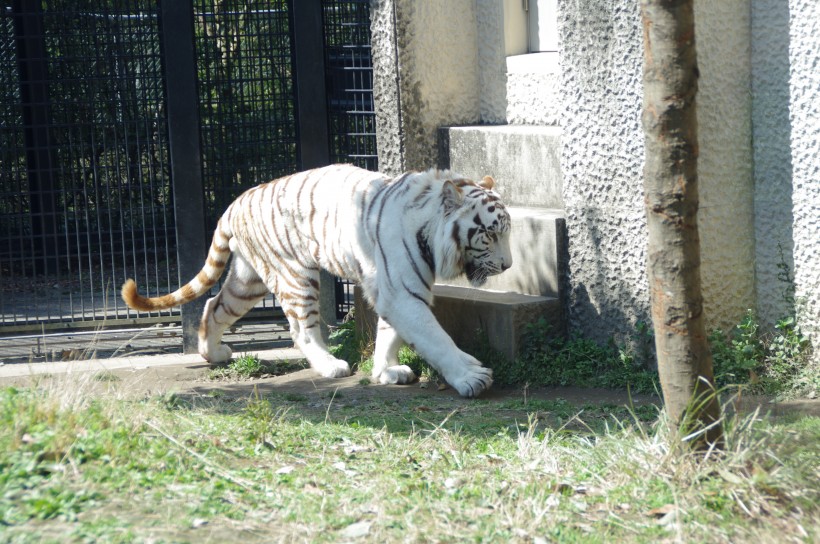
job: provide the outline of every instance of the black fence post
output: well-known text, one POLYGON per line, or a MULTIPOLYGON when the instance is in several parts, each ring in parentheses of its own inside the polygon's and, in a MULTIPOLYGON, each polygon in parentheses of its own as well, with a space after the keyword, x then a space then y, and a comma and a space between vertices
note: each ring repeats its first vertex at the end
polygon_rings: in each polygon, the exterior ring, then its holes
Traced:
MULTIPOLYGON (((289 5, 291 14, 296 82, 297 128, 299 157, 298 163, 301 170, 330 165, 330 148, 325 74, 322 6, 321 0, 290 0, 289 5)), ((336 324, 336 300, 335 277, 323 271, 320 278, 320 300, 322 328, 323 334, 327 336, 327 325, 336 324)))
MULTIPOLYGON (((184 283, 195 277, 203 265, 209 247, 205 224, 205 210, 200 151, 200 121, 199 117, 192 0, 166 0, 161 2, 160 22, 165 78, 171 173, 176 224, 177 248, 180 281, 184 283)), ((185 353, 196 352, 198 327, 205 301, 204 297, 182 306, 183 349, 185 353)))
POLYGON ((50 274, 59 272, 59 258, 67 252, 61 244, 57 226, 58 220, 57 194, 59 190, 50 131, 50 112, 48 62, 42 18, 42 2, 38 0, 17 0, 13 3, 21 101, 31 210, 32 234, 35 241, 35 273, 50 274))

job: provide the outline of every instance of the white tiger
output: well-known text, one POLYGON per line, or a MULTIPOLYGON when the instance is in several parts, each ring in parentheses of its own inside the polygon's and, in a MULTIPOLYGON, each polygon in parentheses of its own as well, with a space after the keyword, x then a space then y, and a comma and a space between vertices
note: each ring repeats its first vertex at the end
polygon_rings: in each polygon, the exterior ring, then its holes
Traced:
POLYGON ((172 294, 153 298, 139 296, 135 282, 129 278, 122 287, 122 298, 133 310, 154 311, 184 304, 208 292, 222 274, 233 252, 232 268, 219 293, 206 303, 199 331, 199 353, 210 363, 226 362, 231 356, 231 348, 221 343, 223 332, 269 292, 274 293, 288 320, 293 340, 315 370, 325 377, 350 376, 349 364, 330 355, 320 333, 318 298, 320 268, 358 283, 379 317, 372 375, 379 383, 409 383, 417 379, 409 367, 398 364, 398 350, 405 341, 443 376, 463 397, 474 397, 492 384, 492 371, 459 349, 434 318, 430 308, 433 302, 432 287, 435 279, 451 279, 465 272, 472 285, 481 286, 489 275, 498 274, 513 264, 509 244, 510 218, 488 175, 479 184, 447 171, 410 172, 394 179, 349 165, 335 165, 291 175, 247 190, 228 207, 217 224, 207 259, 197 276, 172 294))

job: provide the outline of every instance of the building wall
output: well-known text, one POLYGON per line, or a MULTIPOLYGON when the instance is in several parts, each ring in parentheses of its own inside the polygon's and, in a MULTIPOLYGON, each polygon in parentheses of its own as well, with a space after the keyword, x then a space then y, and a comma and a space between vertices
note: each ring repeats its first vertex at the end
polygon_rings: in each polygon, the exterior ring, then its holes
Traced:
POLYGON ((439 126, 477 123, 480 119, 480 88, 475 0, 373 0, 372 9, 373 59, 376 83, 375 94, 377 101, 377 133, 384 135, 378 140, 380 161, 388 173, 412 169, 421 170, 435 166, 437 159, 437 130, 439 126))
POLYGON ((777 264, 782 261, 793 269, 793 214, 790 102, 789 75, 790 71, 789 48, 789 4, 782 0, 753 0, 752 5, 752 85, 753 107, 752 111, 753 141, 756 254, 756 289, 760 295, 757 307, 758 314, 764 322, 771 324, 790 312, 790 306, 782 295, 784 286, 777 279, 777 264))
POLYGON ((789 4, 791 25, 789 50, 790 68, 790 108, 791 140, 793 237, 794 241, 793 258, 798 314, 805 330, 811 335, 815 351, 815 360, 820 362, 820 3, 815 0, 791 0, 789 4))
POLYGON ((707 328, 721 327, 726 330, 737 324, 747 310, 755 308, 755 280, 754 193, 751 120, 751 18, 749 0, 695 0, 696 43, 700 75, 697 102, 699 148, 698 169, 700 204, 698 219, 701 244, 701 275, 707 328))
POLYGON ((753 133, 755 196, 756 270, 759 316, 769 325, 796 310, 802 326, 812 337, 816 357, 820 357, 820 276, 820 122, 820 4, 813 0, 752 0, 752 59, 753 133), (784 263, 793 273, 797 308, 784 292, 787 286, 778 276, 784 263))
MULTIPOLYGON (((698 103, 700 153, 699 172, 702 275, 708 327, 732 327, 748 308, 756 308, 769 323, 786 314, 777 264, 783 261, 792 268, 805 326, 813 331, 815 345, 820 345, 820 138, 820 4, 814 0, 741 0, 696 0, 696 35, 701 76, 698 103)), ((566 0, 559 2, 560 72, 555 98, 562 135, 561 168, 569 260, 566 294, 570 327, 599 340, 630 336, 637 321, 650 319, 645 261, 646 229, 642 184, 644 148, 641 123, 643 35, 638 3, 633 0, 566 0)), ((486 19, 503 10, 489 0, 373 0, 373 36, 380 161, 387 172, 432 166, 436 161, 436 130, 439 126, 501 121, 503 108, 510 123, 510 78, 501 65, 502 40, 496 34, 500 25, 486 19)))
POLYGON ((507 96, 506 90, 507 82, 505 50, 504 13, 505 2, 497 0, 476 0, 477 36, 477 48, 479 61, 480 79, 480 117, 482 123, 493 124, 506 124, 507 96))
POLYGON ((561 91, 564 114, 561 120, 563 146, 561 160, 569 262, 567 284, 569 327, 603 342, 612 336, 627 338, 638 320, 649 321, 649 300, 645 265, 647 236, 642 191, 642 171, 644 160, 643 138, 640 117, 642 97, 642 34, 638 4, 632 0, 571 0, 559 4, 559 51, 561 59, 561 91))
MULTIPOLYGON (((649 319, 645 261, 646 236, 642 173, 644 152, 641 111, 643 44, 638 3, 628 0, 578 0, 559 3, 561 49, 564 144, 562 159, 570 264, 570 325, 602 340, 611 335, 624 337, 634 330, 635 321, 649 319)), ((754 212, 751 143, 750 52, 750 14, 748 0, 718 2, 696 0, 696 38, 700 73, 698 103, 700 157, 698 162, 700 203, 698 220, 701 243, 701 274, 708 328, 733 326, 748 308, 755 308, 754 244, 753 225, 754 212)))

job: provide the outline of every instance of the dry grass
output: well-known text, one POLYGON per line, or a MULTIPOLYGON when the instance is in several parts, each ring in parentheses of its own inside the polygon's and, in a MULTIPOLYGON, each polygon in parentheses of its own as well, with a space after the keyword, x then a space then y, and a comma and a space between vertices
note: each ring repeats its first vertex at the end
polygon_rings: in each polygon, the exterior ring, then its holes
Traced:
POLYGON ((706 456, 687 454, 670 432, 663 416, 648 422, 626 415, 611 418, 604 411, 553 404, 551 417, 502 410, 492 401, 454 402, 448 397, 427 397, 423 406, 333 396, 314 407, 316 399, 253 396, 249 398, 153 396, 135 398, 126 381, 101 380, 87 373, 44 381, 34 390, 2 390, 0 401, 0 540, 19 542, 62 541, 175 541, 400 542, 504 541, 509 542, 761 542, 804 542, 817 541, 820 419, 771 420, 757 413, 726 418, 726 450, 706 456))

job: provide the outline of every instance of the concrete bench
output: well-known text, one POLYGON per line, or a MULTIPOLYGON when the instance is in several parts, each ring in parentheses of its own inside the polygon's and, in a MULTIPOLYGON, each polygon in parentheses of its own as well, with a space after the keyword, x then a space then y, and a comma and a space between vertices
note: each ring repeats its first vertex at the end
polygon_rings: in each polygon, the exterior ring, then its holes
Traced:
POLYGON ((433 310, 434 314, 441 325, 462 349, 476 345, 478 333, 486 335, 490 346, 510 360, 514 360, 518 355, 527 324, 535 322, 543 318, 558 332, 562 322, 560 301, 556 298, 507 292, 489 291, 464 287, 445 285, 435 285, 434 290, 435 300, 433 310))
MULTIPOLYGON (((477 345, 479 331, 487 337, 490 346, 510 360, 514 360, 519 353, 526 325, 543 318, 557 331, 561 330, 562 319, 560 301, 556 298, 507 292, 489 291, 465 287, 445 285, 435 285, 434 290, 434 302, 433 313, 441 325, 460 347, 467 350, 477 345)), ((374 339, 376 315, 364 301, 357 287, 355 300, 356 312, 356 324, 360 334, 368 338, 374 339)))

